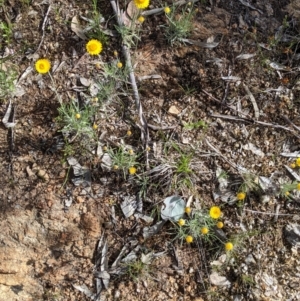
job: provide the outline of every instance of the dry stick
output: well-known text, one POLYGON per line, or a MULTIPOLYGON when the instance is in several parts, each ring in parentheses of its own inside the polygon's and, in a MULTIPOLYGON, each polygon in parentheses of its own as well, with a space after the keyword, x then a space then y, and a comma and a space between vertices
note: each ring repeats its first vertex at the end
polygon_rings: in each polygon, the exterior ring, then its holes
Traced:
MULTIPOLYGON (((147 122, 144 116, 136 82, 130 55, 129 47, 123 43, 122 47, 123 53, 124 56, 129 70, 129 77, 131 85, 133 90, 133 94, 137 110, 138 110, 139 118, 140 118, 140 122, 143 128, 141 130, 141 139, 144 145, 145 152, 146 156, 146 168, 149 169, 148 150, 149 132, 147 122)), ((118 24, 120 27, 125 26, 120 16, 121 16, 121 12, 118 6, 115 1, 116 0, 110 0, 111 5, 115 14, 116 19, 118 24)))
POLYGON ((222 153, 211 144, 210 143, 206 138, 205 140, 206 144, 221 157, 228 163, 238 171, 240 170, 239 167, 230 161, 224 156, 223 157, 222 153))
POLYGON ((243 85, 247 94, 248 94, 248 96, 253 106, 255 119, 258 119, 259 117, 259 109, 255 99, 253 95, 247 86, 243 83, 243 85))
POLYGON ((298 131, 300 131, 300 128, 293 123, 286 115, 283 115, 282 118, 290 124, 298 131))
POLYGON ((282 129, 291 133, 297 137, 298 138, 300 138, 294 131, 286 127, 280 125, 264 122, 256 120, 252 120, 240 117, 237 117, 230 115, 217 114, 213 113, 213 114, 209 115, 216 118, 228 119, 229 120, 240 121, 244 122, 251 123, 264 126, 275 128, 282 129))
POLYGON ((45 30, 47 19, 51 9, 51 5, 49 5, 48 9, 44 18, 42 26, 42 37, 38 47, 36 51, 34 52, 38 52, 44 40, 45 34, 45 30))
MULTIPOLYGON (((247 117, 247 118, 242 117, 238 117, 230 115, 218 114, 212 113, 210 116, 217 118, 239 121, 256 124, 264 126, 268 126, 270 127, 282 129, 291 133, 298 138, 300 138, 294 131, 286 127, 280 125, 269 123, 251 119, 250 118, 247 114, 245 114, 242 112, 227 105, 226 106, 227 108, 231 110, 247 117)), ((222 102, 206 91, 204 90, 200 91, 205 94, 211 98, 216 102, 220 104, 222 104, 222 102)))

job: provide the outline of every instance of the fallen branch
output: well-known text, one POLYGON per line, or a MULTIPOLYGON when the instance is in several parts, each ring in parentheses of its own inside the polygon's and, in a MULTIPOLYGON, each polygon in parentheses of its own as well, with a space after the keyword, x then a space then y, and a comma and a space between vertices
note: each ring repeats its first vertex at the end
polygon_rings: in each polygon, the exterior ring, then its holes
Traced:
POLYGON ((269 123, 256 120, 248 119, 241 117, 237 117, 230 115, 228 115, 220 114, 213 113, 209 116, 213 117, 218 118, 231 120, 244 122, 251 123, 264 126, 280 129, 282 129, 291 133, 298 138, 300 138, 292 129, 276 124, 269 123))
POLYGON ((48 17, 49 14, 51 9, 51 5, 49 5, 43 21, 42 28, 42 37, 37 49, 36 50, 35 52, 38 52, 44 40, 45 34, 46 25, 48 17))
MULTIPOLYGON (((144 149, 146 154, 146 164, 147 170, 149 167, 148 156, 148 152, 149 132, 147 122, 145 117, 144 117, 142 105, 141 104, 138 90, 135 77, 133 68, 131 60, 130 51, 129 47, 123 42, 122 45, 122 50, 126 63, 127 66, 129 70, 129 78, 133 91, 133 96, 135 101, 136 107, 138 111, 140 122, 142 126, 141 131, 141 139, 144 145, 144 149)), ((115 1, 116 0, 110 0, 111 5, 115 14, 116 19, 118 24, 118 26, 122 27, 125 26, 121 16, 122 16, 119 6, 115 1)))

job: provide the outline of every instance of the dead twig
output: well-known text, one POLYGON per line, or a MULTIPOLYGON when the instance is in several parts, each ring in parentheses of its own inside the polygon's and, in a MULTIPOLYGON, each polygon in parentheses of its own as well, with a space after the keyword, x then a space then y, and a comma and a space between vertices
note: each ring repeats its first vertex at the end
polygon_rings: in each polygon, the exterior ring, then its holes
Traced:
POLYGON ((300 131, 300 128, 293 123, 286 115, 283 115, 282 118, 295 128, 297 131, 300 131))
MULTIPOLYGON (((122 50, 126 63, 127 66, 129 70, 129 78, 133 91, 133 95, 138 112, 141 125, 142 125, 141 130, 141 139, 144 145, 146 161, 146 166, 148 170, 149 168, 148 150, 149 134, 148 125, 143 113, 143 109, 141 104, 138 90, 134 73, 134 70, 132 65, 130 53, 129 48, 124 42, 122 45, 122 50)), ((110 0, 111 5, 115 14, 115 16, 119 27, 125 26, 121 16, 122 16, 122 14, 120 10, 118 5, 115 0, 110 0)))
POLYGON ((229 164, 237 170, 239 171, 240 170, 239 167, 230 161, 224 156, 223 157, 222 153, 211 144, 210 143, 206 138, 205 140, 206 144, 216 153, 221 157, 229 164))
POLYGON ((243 83, 244 88, 253 106, 255 119, 258 119, 259 117, 259 109, 255 99, 253 95, 249 89, 248 86, 247 86, 243 83))
POLYGON ((48 18, 51 8, 51 5, 49 5, 43 21, 42 28, 42 37, 37 49, 36 50, 35 52, 38 52, 40 48, 41 47, 44 40, 45 35, 45 31, 46 25, 48 18))
POLYGON ((291 133, 298 138, 300 138, 292 129, 276 124, 269 123, 256 120, 247 119, 242 117, 237 117, 230 115, 218 114, 214 113, 210 115, 212 117, 226 119, 231 120, 244 122, 251 123, 268 127, 271 127, 277 129, 281 129, 287 131, 291 133))

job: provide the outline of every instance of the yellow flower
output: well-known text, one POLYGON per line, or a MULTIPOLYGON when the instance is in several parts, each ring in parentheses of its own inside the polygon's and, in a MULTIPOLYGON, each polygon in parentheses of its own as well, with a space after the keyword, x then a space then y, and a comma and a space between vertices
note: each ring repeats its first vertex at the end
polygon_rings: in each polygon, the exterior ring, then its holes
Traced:
POLYGON ((118 170, 119 168, 119 166, 118 165, 114 165, 113 168, 114 170, 118 170))
POLYGON ((296 166, 299 167, 300 167, 300 158, 297 158, 295 161, 296 166))
POLYGON ((238 199, 236 200, 243 201, 245 199, 246 195, 247 194, 243 192, 239 192, 236 197, 238 199))
POLYGON ((78 113, 75 115, 76 119, 80 119, 81 117, 82 116, 78 113))
POLYGON ((150 3, 150 0, 134 0, 134 2, 137 8, 140 9, 144 9, 148 7, 150 3))
POLYGON ((93 125, 93 129, 96 130, 98 128, 97 124, 94 123, 93 125))
POLYGON ((300 183, 298 183, 297 186, 297 190, 300 190, 300 183))
POLYGON ((201 233, 205 235, 209 232, 209 231, 208 227, 204 227, 201 229, 201 233))
POLYGON ((139 16, 138 19, 137 19, 139 23, 143 23, 145 20, 146 19, 142 16, 139 16))
POLYGON ((118 56, 118 52, 115 50, 114 50, 113 54, 116 58, 118 56))
POLYGON ((135 152, 131 149, 128 151, 130 155, 133 155, 134 153, 135 152))
POLYGON ((168 14, 172 11, 171 10, 170 7, 165 7, 164 10, 165 13, 168 14))
POLYGON ((132 166, 132 167, 129 168, 128 171, 129 169, 129 174, 132 175, 134 175, 136 173, 137 169, 136 168, 132 166))
POLYGON ((232 250, 233 248, 233 244, 231 242, 227 242, 225 245, 225 250, 228 251, 232 250))
POLYGON ((122 61, 121 63, 120 60, 117 64, 117 68, 119 68, 119 69, 123 67, 122 61))
POLYGON ((185 220, 183 219, 179 219, 178 221, 178 225, 181 226, 185 225, 185 220))
MULTIPOLYGON (((287 190, 285 193, 286 196, 289 196, 290 194, 289 190, 288 192, 287 190)), ((299 184, 298 183, 298 185, 299 185, 299 184)))
POLYGON ((103 146, 102 150, 103 148, 103 151, 107 151, 107 146, 103 146))
POLYGON ((219 221, 216 226, 218 226, 216 227, 220 229, 223 228, 224 225, 223 222, 219 221))
POLYGON ((91 55, 97 55, 101 53, 102 49, 102 43, 99 41, 95 39, 90 40, 86 45, 86 48, 87 52, 91 55))
POLYGON ((51 64, 49 60, 47 59, 40 59, 36 61, 35 66, 36 71, 41 74, 45 74, 48 73, 51 67, 51 64))
POLYGON ((222 212, 221 211, 219 207, 218 206, 214 206, 210 208, 210 212, 209 213, 211 218, 216 219, 218 219, 221 215, 222 212))
POLYGON ((296 169, 296 163, 292 163, 291 162, 290 167, 294 169, 295 167, 296 169))
POLYGON ((191 208, 189 207, 185 207, 185 213, 190 214, 191 212, 191 208))
POLYGON ((127 136, 131 136, 132 134, 132 133, 129 129, 127 132, 127 136))
POLYGON ((193 237, 189 235, 187 236, 186 237, 186 242, 188 243, 192 243, 193 241, 193 237))

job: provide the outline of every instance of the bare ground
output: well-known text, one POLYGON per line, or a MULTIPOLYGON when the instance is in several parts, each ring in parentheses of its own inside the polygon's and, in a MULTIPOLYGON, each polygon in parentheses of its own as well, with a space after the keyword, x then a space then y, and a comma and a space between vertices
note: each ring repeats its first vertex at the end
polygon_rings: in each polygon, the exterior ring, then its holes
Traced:
MULTIPOLYGON (((297 19, 291 17, 296 1, 249 1, 250 7, 237 0, 194 4, 197 9, 191 39, 204 41, 211 36, 222 37, 219 45, 212 49, 191 45, 171 47, 166 43, 161 25, 165 24, 165 15, 150 15, 142 26, 141 40, 132 54, 137 79, 150 75, 160 75, 159 79, 145 79, 137 81, 147 122, 158 127, 175 126, 168 130, 150 129, 150 147, 149 158, 151 166, 178 161, 178 153, 170 151, 167 156, 163 151, 173 140, 186 152, 192 151, 193 189, 151 189, 144 201, 144 213, 149 215, 158 210, 164 197, 177 193, 187 200, 191 193, 205 208, 217 203, 223 207, 226 236, 247 232, 235 255, 217 271, 230 285, 213 285, 209 277, 213 271, 211 263, 219 259, 224 252, 211 250, 199 245, 185 245, 173 240, 173 226, 167 223, 157 235, 145 240, 142 234, 144 227, 150 225, 135 217, 125 218, 120 208, 123 197, 134 195, 137 191, 130 181, 124 181, 118 173, 103 170, 96 155, 91 157, 74 146, 78 160, 91 170, 92 184, 90 189, 73 185, 63 149, 58 146, 61 136, 56 122, 58 103, 50 78, 39 75, 33 70, 35 59, 46 56, 57 69, 52 73, 58 92, 65 102, 72 97, 80 97, 80 92, 88 93, 88 89, 81 84, 79 78, 93 78, 98 71, 95 67, 96 60, 85 53, 85 43, 71 29, 71 20, 76 15, 90 16, 91 4, 72 1, 52 3, 48 14, 49 3, 43 2, 5 1, 0 11, 1 20, 12 23, 13 35, 9 43, 2 37, 0 51, 8 68, 16 67, 23 93, 12 98, 16 108, 16 122, 12 146, 7 127, 0 127, 1 178, 0 293, 2 300, 92 300, 76 288, 86 286, 95 293, 94 268, 97 244, 102 234, 107 237, 109 266, 113 263, 124 245, 131 251, 137 241, 140 248, 137 254, 166 252, 137 275, 111 276, 109 287, 100 294, 102 300, 299 300, 299 252, 285 243, 283 231, 287 224, 299 222, 299 202, 297 198, 289 199, 269 191, 262 194, 250 192, 243 207, 213 197, 219 186, 216 172, 219 167, 227 172, 232 182, 231 190, 235 194, 240 183, 240 168, 245 168, 251 175, 290 181, 285 166, 293 160, 280 155, 284 152, 295 153, 299 148, 299 127, 298 42, 299 37, 297 19), (208 127, 186 130, 184 123, 194 123, 204 120, 208 127), (256 53, 254 58, 238 60, 238 55, 256 53), (277 35, 296 37, 287 41, 277 35), (223 80, 228 76, 240 77, 236 80, 223 80), (169 114, 172 106, 178 110, 175 114, 169 114), (249 91, 253 96, 259 111, 257 112, 249 91), (42 27, 47 14, 47 26, 42 27), (72 200, 71 206, 66 206, 67 200, 72 200), (280 28, 285 21, 289 25, 280 28)), ((137 151, 141 148, 140 131, 136 121, 137 112, 133 100, 125 97, 124 103, 113 103, 105 114, 98 114, 98 135, 107 146, 121 137, 137 151), (134 135, 127 137, 126 132, 130 129, 134 135)), ((113 50, 120 50, 120 37, 110 37, 101 55, 104 61, 111 61, 113 50)), ((98 1, 98 7, 112 29, 115 22, 109 1, 98 1)), ((1 108, 4 116, 9 99, 3 98, 1 108)), ((158 1, 151 1, 151 8, 160 7, 158 1)))

